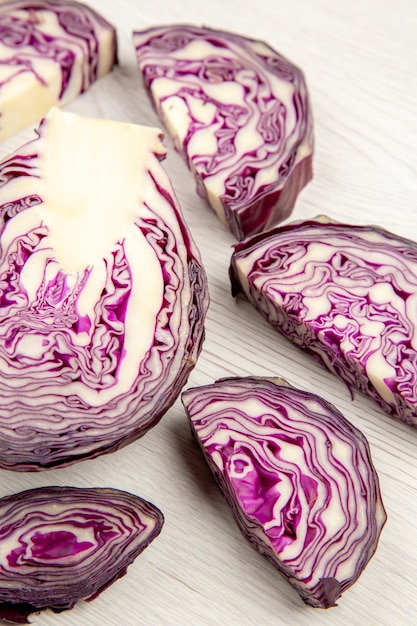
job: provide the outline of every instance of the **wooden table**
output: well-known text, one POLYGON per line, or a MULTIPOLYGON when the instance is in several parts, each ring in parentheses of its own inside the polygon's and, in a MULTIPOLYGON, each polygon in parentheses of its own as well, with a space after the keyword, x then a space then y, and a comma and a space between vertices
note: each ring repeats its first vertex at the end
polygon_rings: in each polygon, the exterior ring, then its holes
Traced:
MULTIPOLYGON (((372 401, 355 392, 353 401, 345 385, 272 330, 245 300, 232 300, 227 272, 234 239, 195 192, 193 178, 167 138, 169 154, 164 164, 171 177, 186 218, 200 248, 208 276, 211 299, 203 351, 187 385, 196 386, 227 375, 278 375, 305 389, 315 391, 333 403, 368 436, 389 517, 376 554, 358 582, 342 597, 337 608, 326 611, 306 607, 280 574, 244 541, 191 436, 181 403, 177 402, 152 432, 119 452, 59 470, 32 474, 1 472, 0 495, 42 485, 112 486, 131 491, 154 502, 165 513, 166 523, 161 535, 130 567, 127 574, 90 604, 81 601, 72 611, 56 615, 48 611, 32 619, 35 626, 213 626, 217 625, 256 626, 411 626, 417 623, 415 599, 417 576, 417 431, 385 415, 372 401)), ((259 0, 191 0, 140 2, 133 0, 91 0, 91 4, 118 27, 120 66, 66 109, 84 114, 159 126, 139 78, 131 38, 132 29, 173 22, 202 23, 264 39, 304 69, 314 109, 316 143, 313 180, 301 194, 292 217, 297 220, 323 213, 345 222, 379 224, 401 235, 417 238, 417 4, 412 0, 352 0, 346 3, 339 0, 259 0)), ((0 144, 1 157, 34 136, 30 127, 0 144)))

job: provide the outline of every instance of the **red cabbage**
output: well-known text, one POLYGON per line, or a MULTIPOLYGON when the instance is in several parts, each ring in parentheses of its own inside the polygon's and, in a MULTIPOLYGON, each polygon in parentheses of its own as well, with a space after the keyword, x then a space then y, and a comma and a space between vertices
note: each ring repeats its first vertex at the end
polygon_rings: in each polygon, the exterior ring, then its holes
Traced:
POLYGON ((170 134, 178 151, 183 155, 197 182, 197 191, 206 198, 218 216, 238 239, 262 231, 287 217, 291 213, 298 194, 312 177, 313 124, 306 84, 301 70, 264 42, 228 32, 188 25, 170 25, 134 32, 133 41, 146 88, 159 116, 170 134))
POLYGON ((213 384, 183 391, 182 398, 193 432, 245 538, 274 564, 307 604, 319 608, 328 608, 335 605, 337 600, 359 577, 375 552, 386 516, 380 493, 379 483, 365 436, 342 416, 334 406, 314 394, 296 389, 279 379, 248 377, 222 379, 213 384))
POLYGON ((200 353, 204 334, 204 319, 208 301, 207 284, 199 253, 186 225, 169 180, 159 161, 166 153, 159 130, 119 122, 86 118, 54 109, 44 119, 37 138, 0 162, 0 467, 17 470, 39 470, 68 464, 117 449, 147 432, 175 401, 200 353))
POLYGON ((230 271, 233 294, 243 292, 252 303, 275 328, 298 346, 305 349, 350 386, 356 387, 373 398, 384 410, 413 426, 417 426, 417 322, 415 313, 417 298, 417 244, 378 227, 353 225, 332 222, 325 218, 316 219, 276 228, 237 245, 233 253, 230 271))
POLYGON ((30 490, 0 498, 0 618, 19 623, 28 623, 27 615, 48 608, 58 612, 70 609, 81 599, 91 601, 105 589, 125 574, 128 567, 134 560, 160 533, 164 520, 161 511, 152 504, 135 495, 112 488, 81 488, 52 486, 30 490))
POLYGON ((0 82, 0 140, 28 125, 39 121, 53 105, 64 105, 89 88, 94 81, 108 73, 117 61, 117 44, 115 28, 89 6, 70 0, 9 0, 0 4, 0 61, 2 70, 0 82))

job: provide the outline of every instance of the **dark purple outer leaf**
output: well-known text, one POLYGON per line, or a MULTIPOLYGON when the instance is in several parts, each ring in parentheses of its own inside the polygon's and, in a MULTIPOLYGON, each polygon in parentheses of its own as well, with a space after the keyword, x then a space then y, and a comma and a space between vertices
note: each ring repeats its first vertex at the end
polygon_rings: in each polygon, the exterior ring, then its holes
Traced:
POLYGON ((417 244, 375 226, 355 226, 320 218, 276 228, 238 244, 232 256, 230 271, 233 294, 243 293, 273 327, 298 346, 306 350, 349 385, 369 395, 386 411, 413 426, 417 426, 417 244))
POLYGON ((70 609, 81 599, 92 600, 110 585, 125 574, 128 567, 134 560, 160 533, 164 520, 161 511, 152 504, 132 494, 112 488, 82 488, 53 486, 29 490, 0 499, 0 617, 20 623, 28 623, 27 616, 34 612, 48 608, 58 611, 70 609))
POLYGON ((159 116, 173 138, 177 150, 183 155, 197 182, 197 191, 206 198, 220 218, 238 239, 264 230, 289 216, 299 193, 312 177, 313 125, 307 89, 302 71, 264 42, 224 31, 188 25, 177 24, 136 31, 133 38, 139 66, 148 92, 159 116))
POLYGON ((368 442, 362 433, 345 419, 335 407, 316 395, 296 389, 279 379, 249 377, 222 379, 213 384, 184 391, 182 398, 191 426, 206 459, 246 539, 274 564, 307 604, 320 608, 335 606, 337 600, 358 578, 375 552, 386 516, 381 497, 378 478, 372 461, 368 442))

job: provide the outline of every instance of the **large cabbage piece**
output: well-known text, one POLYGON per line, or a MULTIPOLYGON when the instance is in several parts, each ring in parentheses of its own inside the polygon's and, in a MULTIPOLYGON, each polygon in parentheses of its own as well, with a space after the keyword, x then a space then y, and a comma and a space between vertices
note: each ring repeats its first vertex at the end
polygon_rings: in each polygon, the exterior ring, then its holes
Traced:
POLYGON ((413 426, 417 426, 417 245, 376 226, 356 226, 332 222, 325 217, 280 227, 236 245, 230 271, 234 295, 242 292, 275 328, 297 345, 313 354, 321 363, 349 384, 370 395, 383 409, 413 426))
POLYGON ((229 32, 178 24, 136 31, 133 38, 139 66, 148 92, 160 117, 197 180, 197 191, 205 197, 220 218, 238 239, 263 230, 288 217, 301 190, 312 177, 313 125, 307 89, 302 71, 264 42, 229 32))
POLYGON ((165 154, 159 130, 111 121, 85 118, 53 109, 41 124, 39 136, 0 163, 0 467, 21 470, 36 470, 66 464, 116 449, 140 436, 153 426, 173 403, 194 366, 202 345, 204 318, 208 301, 206 278, 198 252, 185 223, 168 178, 159 161, 165 154))
POLYGON ((191 425, 208 463, 244 535, 252 545, 272 562, 298 592, 306 603, 318 608, 329 608, 359 577, 375 552, 386 517, 381 497, 378 478, 371 459, 369 445, 364 435, 344 418, 336 408, 316 395, 296 389, 279 379, 249 377, 222 379, 213 384, 183 392, 182 397, 191 425))
POLYGON ((118 579, 126 574, 127 568, 146 547, 159 535, 164 523, 163 515, 157 507, 135 495, 112 488, 82 488, 53 486, 29 490, 0 499, 0 618, 19 623, 27 623, 29 614, 48 608, 58 612, 70 609, 81 599, 92 600, 118 579))
POLYGON ((38 123, 52 105, 65 105, 90 87, 92 83, 110 71, 117 59, 117 41, 115 28, 88 5, 70 0, 9 0, 0 4, 0 140, 31 123, 38 123))

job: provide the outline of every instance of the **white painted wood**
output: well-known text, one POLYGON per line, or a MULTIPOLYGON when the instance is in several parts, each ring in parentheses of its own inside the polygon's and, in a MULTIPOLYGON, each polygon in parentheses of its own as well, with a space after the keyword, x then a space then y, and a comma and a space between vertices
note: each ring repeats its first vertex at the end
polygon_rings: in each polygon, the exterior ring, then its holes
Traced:
MULTIPOLYGON (((48 611, 32 619, 35 626, 214 626, 218 625, 261 626, 407 626, 416 623, 415 594, 417 570, 417 431, 388 417, 368 399, 356 394, 352 401, 346 386, 276 334, 244 300, 232 300, 227 273, 233 240, 205 203, 196 196, 190 173, 167 139, 169 156, 164 162, 203 257, 211 294, 204 349, 188 385, 204 384, 224 375, 278 375, 303 388, 318 392, 333 403, 369 437, 389 518, 375 556, 358 582, 342 597, 338 607, 327 611, 306 607, 285 580, 243 540, 190 435, 182 406, 179 400, 152 432, 119 452, 59 470, 28 475, 1 471, 0 495, 40 485, 112 486, 131 491, 155 502, 163 511, 167 520, 161 535, 130 567, 127 574, 92 603, 81 602, 72 611, 56 615, 48 611)), ((139 78, 131 38, 131 29, 172 22, 202 23, 264 39, 305 69, 314 109, 316 143, 314 179, 301 194, 292 218, 307 218, 323 212, 337 219, 359 223, 377 223, 401 235, 417 238, 417 4, 412 0, 350 0, 273 0, 191 0, 139 2, 135 0, 91 0, 91 4, 118 27, 120 66, 67 108, 80 113, 152 125, 159 124, 139 78)), ((27 128, 0 144, 0 158, 34 135, 27 128)))

